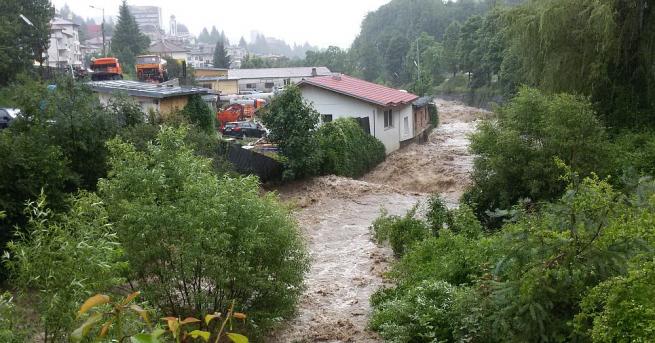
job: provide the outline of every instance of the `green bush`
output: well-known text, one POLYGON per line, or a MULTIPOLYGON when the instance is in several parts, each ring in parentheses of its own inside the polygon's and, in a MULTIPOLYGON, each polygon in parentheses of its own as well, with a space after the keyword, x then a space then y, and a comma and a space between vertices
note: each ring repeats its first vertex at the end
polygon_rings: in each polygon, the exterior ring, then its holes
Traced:
POLYGON ((430 104, 429 102, 427 109, 428 109, 428 113, 431 126, 434 128, 438 127, 439 123, 439 118, 438 109, 435 104, 431 102, 430 104))
POLYGON ((321 170, 323 174, 332 174, 351 177, 355 178, 363 175, 385 159, 385 147, 378 139, 365 132, 353 118, 340 118, 324 124, 318 129, 317 133, 320 149, 322 151, 323 159, 321 170))
POLYGON ((10 293, 6 292, 0 295, 0 341, 7 343, 22 343, 27 342, 27 334, 23 328, 21 328, 20 323, 21 318, 19 318, 13 301, 13 297, 10 293))
POLYGON ((137 151, 134 146, 116 139, 109 144, 111 152, 109 177, 99 183, 100 193, 108 205, 109 215, 114 223, 131 269, 129 277, 137 283, 147 299, 165 313, 176 316, 192 315, 199 318, 208 313, 224 312, 233 299, 249 314, 252 333, 263 333, 279 320, 292 314, 302 290, 303 277, 308 265, 305 249, 297 227, 285 209, 273 194, 261 195, 258 180, 254 177, 217 177, 212 170, 210 159, 196 156, 184 139, 187 133, 182 129, 164 128, 159 134, 155 143, 149 145, 145 151, 137 151))
POLYGON ((655 286, 655 259, 645 263, 635 270, 630 271, 629 275, 612 278, 594 287, 584 298, 581 303, 581 311, 575 318, 575 329, 582 337, 590 337, 595 342, 645 342, 649 339, 655 337, 655 286))
POLYGON ((655 131, 645 131, 643 132, 624 132, 620 133, 614 138, 610 147, 610 151, 613 164, 613 175, 622 175, 626 173, 635 172, 640 176, 651 175, 655 175, 655 131))
POLYGON ((127 265, 121 261, 122 251, 101 200, 93 194, 82 193, 74 198, 71 209, 68 213, 58 215, 45 208, 45 198, 41 197, 37 202, 30 203, 26 211, 31 215, 25 233, 20 233, 17 241, 8 243, 9 254, 6 261, 12 276, 12 284, 22 290, 33 290, 36 292, 25 294, 35 305, 40 317, 40 325, 48 342, 64 341, 74 325, 76 308, 85 300, 96 292, 109 291, 114 287, 124 284, 125 280, 120 277, 127 265))
POLYGON ((452 219, 449 211, 444 201, 439 194, 435 194, 428 199, 428 210, 426 214, 426 218, 434 236, 438 235, 439 231, 447 227, 452 224, 452 219))
POLYGON ((402 256, 412 245, 429 237, 430 231, 423 221, 415 218, 417 208, 416 206, 403 217, 387 215, 386 211, 382 211, 381 215, 375 220, 371 227, 374 238, 378 243, 389 242, 395 255, 402 256))
POLYGON ((214 127, 215 115, 210 107, 203 101, 201 96, 196 94, 191 96, 188 102, 181 111, 182 115, 188 118, 189 122, 199 128, 199 129, 209 133, 214 132, 214 127))
POLYGON ((457 288, 443 281, 424 281, 414 286, 406 292, 384 295, 377 295, 379 303, 375 307, 370 323, 372 329, 378 332, 386 342, 438 342, 453 341, 453 331, 451 313, 456 297, 457 288))

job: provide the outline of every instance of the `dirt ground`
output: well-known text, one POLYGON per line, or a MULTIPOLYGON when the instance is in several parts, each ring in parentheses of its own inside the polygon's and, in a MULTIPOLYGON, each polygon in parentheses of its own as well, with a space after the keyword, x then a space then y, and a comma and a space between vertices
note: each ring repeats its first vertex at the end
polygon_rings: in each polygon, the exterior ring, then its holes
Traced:
POLYGON ((441 126, 432 132, 427 143, 408 147, 389 156, 386 161, 360 180, 331 176, 321 177, 306 181, 289 184, 277 189, 282 199, 296 208, 294 214, 306 239, 312 262, 311 268, 306 278, 307 289, 301 299, 297 317, 267 340, 273 342, 380 342, 381 338, 366 328, 371 311, 369 297, 385 282, 383 276, 392 258, 390 248, 372 243, 369 226, 384 207, 391 214, 402 215, 418 202, 424 203, 430 193, 441 192, 449 203, 454 204, 469 183, 469 174, 472 164, 472 158, 468 153, 468 142, 467 135, 475 130, 475 119, 489 115, 485 111, 448 101, 436 100, 441 120, 441 126))

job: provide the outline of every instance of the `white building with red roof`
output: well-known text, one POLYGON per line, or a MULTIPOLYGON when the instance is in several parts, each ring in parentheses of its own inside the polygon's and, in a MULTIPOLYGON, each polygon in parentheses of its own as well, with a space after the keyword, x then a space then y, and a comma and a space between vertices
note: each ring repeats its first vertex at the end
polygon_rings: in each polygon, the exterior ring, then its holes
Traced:
POLYGON ((298 83, 304 99, 311 104, 321 115, 322 121, 326 122, 345 117, 357 118, 364 129, 368 128, 370 134, 379 139, 385 146, 387 154, 399 149, 403 142, 411 141, 427 127, 427 118, 422 118, 427 115, 426 109, 418 110, 412 105, 419 97, 408 92, 394 89, 345 75, 335 74, 334 75, 314 77, 305 79, 298 83))

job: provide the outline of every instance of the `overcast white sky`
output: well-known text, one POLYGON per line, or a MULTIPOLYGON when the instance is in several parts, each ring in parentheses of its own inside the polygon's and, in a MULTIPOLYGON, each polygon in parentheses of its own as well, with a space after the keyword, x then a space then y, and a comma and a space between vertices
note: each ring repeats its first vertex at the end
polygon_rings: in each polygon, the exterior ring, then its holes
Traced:
MULTIPOLYGON (((336 45, 343 48, 349 47, 355 36, 359 33, 361 22, 367 13, 378 8, 390 0, 229 0, 133 0, 128 2, 129 5, 154 5, 162 8, 163 24, 167 32, 170 14, 176 15, 178 23, 185 24, 194 35, 198 35, 205 25, 209 30, 214 24, 219 31, 224 30, 230 41, 235 42, 242 36, 250 41, 250 32, 254 30, 259 31, 269 36, 283 39, 290 43, 301 44, 305 42, 325 48, 330 45, 336 45)), ((100 18, 102 13, 88 6, 105 7, 105 16, 116 16, 121 0, 51 0, 54 6, 58 9, 68 4, 72 11, 83 17, 100 18)))

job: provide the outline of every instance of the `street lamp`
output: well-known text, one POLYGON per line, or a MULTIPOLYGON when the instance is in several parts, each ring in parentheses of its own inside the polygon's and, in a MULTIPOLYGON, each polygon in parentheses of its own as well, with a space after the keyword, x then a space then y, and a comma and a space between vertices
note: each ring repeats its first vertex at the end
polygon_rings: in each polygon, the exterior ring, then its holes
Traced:
POLYGON ((105 37, 105 33, 104 29, 105 21, 104 8, 100 8, 90 5, 89 7, 94 9, 101 10, 102 12, 102 22, 101 26, 103 47, 103 57, 106 57, 106 50, 105 37))
POLYGON ((20 18, 28 25, 32 27, 34 27, 34 25, 27 17, 22 14, 19 14, 20 18))

